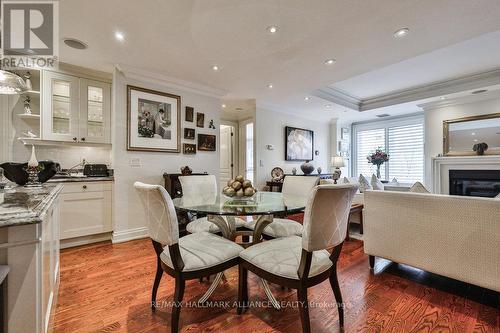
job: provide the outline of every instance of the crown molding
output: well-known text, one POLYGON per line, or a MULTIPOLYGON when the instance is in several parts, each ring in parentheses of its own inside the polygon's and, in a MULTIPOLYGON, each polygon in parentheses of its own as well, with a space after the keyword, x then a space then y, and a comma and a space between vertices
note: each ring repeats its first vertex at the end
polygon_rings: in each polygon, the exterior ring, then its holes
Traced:
POLYGON ((121 64, 116 64, 115 68, 123 74, 126 78, 134 80, 144 81, 150 83, 155 83, 161 85, 166 85, 175 88, 203 95, 220 99, 228 93, 225 90, 204 85, 180 79, 152 72, 121 64))
POLYGON ((498 99, 500 98, 500 91, 492 91, 487 93, 475 95, 470 95, 464 96, 454 99, 434 101, 417 105, 420 109, 421 107, 424 111, 454 106, 491 100, 498 99))
POLYGON ((500 84, 500 68, 473 74, 452 79, 436 82, 407 89, 396 91, 378 96, 363 99, 350 94, 335 88, 327 87, 317 90, 313 94, 316 96, 357 111, 366 111, 379 108, 445 95, 500 84))

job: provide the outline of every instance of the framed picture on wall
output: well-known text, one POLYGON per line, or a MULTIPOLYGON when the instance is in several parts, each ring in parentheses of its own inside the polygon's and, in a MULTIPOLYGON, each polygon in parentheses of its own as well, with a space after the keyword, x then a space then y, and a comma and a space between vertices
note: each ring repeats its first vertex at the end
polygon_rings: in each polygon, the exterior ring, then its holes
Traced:
POLYGON ((188 122, 193 122, 194 118, 194 108, 189 106, 186 106, 185 109, 185 121, 188 122))
POLYGON ((196 154, 196 144, 183 143, 183 154, 191 155, 192 154, 196 154))
POLYGON ((285 161, 310 161, 314 159, 314 132, 311 130, 304 129, 286 126, 285 129, 285 161))
POLYGON ((193 128, 184 128, 184 139, 194 140, 195 138, 195 129, 193 128))
POLYGON ((204 121, 205 117, 204 113, 201 113, 197 112, 197 116, 196 125, 197 127, 204 128, 204 121))
POLYGON ((128 114, 127 119, 127 150, 134 151, 169 152, 180 153, 181 114, 180 112, 181 97, 176 95, 133 86, 127 85, 127 110, 128 114))
POLYGON ((214 135, 202 134, 198 134, 198 138, 197 142, 199 151, 216 151, 216 136, 214 135))

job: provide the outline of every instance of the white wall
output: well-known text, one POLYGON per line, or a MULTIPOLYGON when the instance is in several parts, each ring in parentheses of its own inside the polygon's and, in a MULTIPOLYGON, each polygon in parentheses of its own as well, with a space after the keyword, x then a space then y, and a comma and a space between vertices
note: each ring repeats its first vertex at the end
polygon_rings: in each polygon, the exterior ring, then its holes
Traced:
POLYGON ((431 158, 443 153, 443 121, 464 117, 487 114, 494 113, 500 113, 500 99, 492 99, 483 101, 460 104, 434 108, 429 108, 425 109, 425 174, 426 184, 430 186, 432 183, 432 163, 431 158))
MULTIPOLYGON (((152 79, 145 78, 137 79, 129 79, 121 72, 115 70, 112 89, 113 101, 113 139, 112 158, 115 171, 114 198, 114 228, 113 241, 117 242, 145 236, 147 232, 143 209, 138 196, 133 187, 135 180, 155 184, 163 184, 163 172, 179 173, 182 166, 189 165, 196 172, 207 172, 219 178, 219 116, 220 102, 219 98, 207 96, 164 84, 158 78, 152 79), (217 135, 217 152, 198 152, 194 155, 184 155, 180 153, 163 153, 126 151, 127 125, 127 93, 126 88, 128 84, 136 86, 170 93, 181 96, 181 106, 182 132, 185 125, 196 129, 196 134, 203 133, 217 135), (184 123, 184 116, 185 106, 193 106, 196 112, 201 112, 205 114, 205 128, 196 128, 194 123, 184 123), (141 167, 133 167, 128 164, 132 158, 141 160, 141 167), (208 129, 208 122, 213 118, 216 129, 208 129)), ((186 142, 194 143, 194 141, 181 139, 181 143, 186 142)))
POLYGON ((330 172, 330 168, 329 163, 331 154, 330 145, 330 124, 327 122, 321 122, 288 114, 264 109, 258 107, 256 113, 256 183, 258 188, 262 189, 266 181, 271 179, 270 173, 273 168, 278 166, 282 168, 285 173, 290 173, 293 167, 297 168, 299 174, 303 174, 299 166, 304 162, 295 162, 285 161, 285 126, 289 126, 307 129, 314 131, 314 150, 319 150, 319 156, 314 156, 313 164, 316 168, 321 166, 323 174, 330 172), (274 150, 267 150, 265 146, 270 144, 274 145, 274 150))

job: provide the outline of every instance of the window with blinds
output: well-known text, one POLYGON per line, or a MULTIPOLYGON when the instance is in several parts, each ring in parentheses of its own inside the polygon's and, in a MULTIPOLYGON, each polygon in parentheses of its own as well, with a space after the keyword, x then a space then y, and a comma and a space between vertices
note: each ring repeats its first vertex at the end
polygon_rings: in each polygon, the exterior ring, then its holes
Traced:
POLYGON ((390 155, 390 160, 381 166, 381 175, 382 179, 391 180, 395 178, 401 183, 412 183, 416 181, 423 181, 424 177, 424 124, 423 117, 413 117, 409 119, 402 118, 398 120, 373 122, 368 124, 353 125, 353 130, 355 138, 354 146, 355 154, 354 172, 356 176, 362 174, 366 177, 371 177, 372 174, 376 174, 376 166, 367 162, 367 156, 373 152, 379 147, 390 155))

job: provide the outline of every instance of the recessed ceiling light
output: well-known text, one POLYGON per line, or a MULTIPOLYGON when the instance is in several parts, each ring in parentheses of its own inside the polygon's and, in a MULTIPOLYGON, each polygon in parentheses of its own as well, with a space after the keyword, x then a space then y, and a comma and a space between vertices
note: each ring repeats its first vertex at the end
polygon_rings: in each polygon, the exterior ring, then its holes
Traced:
POLYGON ((306 96, 305 98, 304 96, 304 101, 309 101, 310 99, 310 97, 306 96))
POLYGON ((118 31, 116 31, 115 34, 115 38, 119 41, 124 41, 125 36, 124 35, 122 32, 118 31))
POLYGON ((471 133, 472 137, 473 136, 477 134, 474 132, 471 133))
POLYGON ((331 104, 327 104, 326 103, 325 108, 329 109, 333 106, 331 104))
POLYGON ((220 68, 216 65, 213 65, 212 67, 213 71, 218 71, 219 69, 220 68))
POLYGON ((224 104, 220 105, 223 107, 221 108, 226 108, 226 105, 224 104))
POLYGON ((439 98, 442 100, 445 100, 447 98, 443 96, 439 98))
POLYGON ((478 142, 478 139, 475 139, 472 141, 477 142, 478 142))
POLYGON ((276 26, 269 26, 268 28, 267 26, 267 31, 272 34, 276 33, 278 31, 278 27, 276 26))
POLYGON ((487 89, 481 89, 479 90, 473 91, 472 94, 479 94, 484 93, 488 91, 487 89))
POLYGON ((406 37, 409 33, 409 29, 407 28, 402 28, 394 32, 393 36, 396 38, 401 38, 406 37))
POLYGON ((336 60, 334 59, 328 59, 323 62, 327 65, 332 65, 336 63, 336 60))
POLYGON ((88 45, 82 41, 72 38, 67 38, 63 39, 63 41, 67 46, 72 48, 82 50, 88 48, 88 45))
POLYGON ((272 89, 273 88, 273 84, 268 84, 267 87, 268 89, 272 89))

